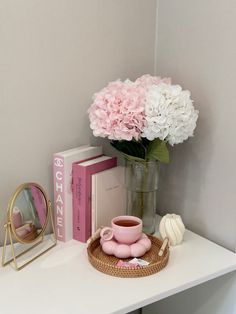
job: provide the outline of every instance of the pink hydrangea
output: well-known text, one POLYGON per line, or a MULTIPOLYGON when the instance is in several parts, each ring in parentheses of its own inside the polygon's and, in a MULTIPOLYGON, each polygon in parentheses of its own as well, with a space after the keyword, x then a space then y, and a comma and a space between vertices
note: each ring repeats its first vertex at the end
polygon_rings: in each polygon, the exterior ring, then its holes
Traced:
POLYGON ((162 78, 159 76, 152 76, 148 74, 146 74, 140 77, 141 78, 136 79, 135 84, 142 87, 146 88, 153 85, 159 85, 160 83, 171 84, 171 78, 162 78))
POLYGON ((116 81, 110 83, 98 93, 94 95, 94 101, 89 110, 90 126, 93 131, 94 136, 107 137, 111 140, 126 140, 130 141, 133 139, 139 139, 144 127, 145 117, 145 89, 141 86, 127 82, 116 81))

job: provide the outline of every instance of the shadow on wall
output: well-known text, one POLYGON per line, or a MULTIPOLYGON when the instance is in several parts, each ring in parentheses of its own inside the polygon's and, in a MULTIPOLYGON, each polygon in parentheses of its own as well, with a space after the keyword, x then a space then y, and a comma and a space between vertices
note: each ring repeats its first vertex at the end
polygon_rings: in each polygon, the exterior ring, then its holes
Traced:
POLYGON ((120 165, 124 165, 124 159, 121 153, 115 149, 111 146, 109 141, 107 138, 95 137, 92 134, 90 137, 90 141, 91 145, 98 146, 102 146, 103 148, 103 154, 110 156, 116 156, 118 159, 118 164, 120 165))

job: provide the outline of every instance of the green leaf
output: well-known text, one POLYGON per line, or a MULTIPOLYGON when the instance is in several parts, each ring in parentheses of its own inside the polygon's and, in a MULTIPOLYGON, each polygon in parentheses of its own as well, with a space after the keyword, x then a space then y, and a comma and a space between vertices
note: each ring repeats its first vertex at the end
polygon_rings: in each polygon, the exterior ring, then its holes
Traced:
POLYGON ((111 145, 119 151, 125 155, 129 156, 129 158, 135 157, 139 159, 145 160, 146 149, 145 148, 142 144, 136 141, 132 140, 133 141, 111 141, 111 145))
POLYGON ((146 148, 147 148, 150 142, 147 138, 142 137, 141 140, 142 145, 146 148))
POLYGON ((155 159, 160 161, 161 162, 165 163, 169 163, 169 153, 168 149, 166 145, 166 142, 159 139, 156 139, 152 141, 148 144, 146 157, 148 160, 155 159))

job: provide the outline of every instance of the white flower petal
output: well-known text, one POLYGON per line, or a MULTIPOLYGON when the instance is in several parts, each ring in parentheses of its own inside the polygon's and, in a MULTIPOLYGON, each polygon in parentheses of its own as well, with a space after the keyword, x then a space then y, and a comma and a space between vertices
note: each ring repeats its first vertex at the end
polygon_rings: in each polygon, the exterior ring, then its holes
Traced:
POLYGON ((141 136, 153 141, 156 137, 162 140, 166 139, 170 145, 181 143, 189 137, 193 136, 193 132, 196 126, 196 122, 198 117, 198 111, 194 109, 193 102, 190 97, 190 92, 182 90, 181 86, 177 85, 172 85, 161 83, 162 84, 150 86, 147 90, 145 112, 146 116, 145 127, 141 136))

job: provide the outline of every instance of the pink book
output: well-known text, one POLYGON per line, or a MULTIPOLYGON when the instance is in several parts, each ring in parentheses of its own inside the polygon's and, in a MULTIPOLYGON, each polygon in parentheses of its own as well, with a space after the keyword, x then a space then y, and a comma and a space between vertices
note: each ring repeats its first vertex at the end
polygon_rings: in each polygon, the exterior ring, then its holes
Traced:
POLYGON ((65 242, 70 241, 73 237, 73 230, 72 213, 73 209, 72 204, 72 166, 73 162, 78 162, 90 158, 94 158, 102 155, 102 147, 94 147, 87 145, 82 146, 54 154, 53 159, 53 174, 54 196, 54 204, 55 226, 55 230, 58 240, 65 242))
POLYGON ((92 174, 117 166, 117 157, 102 156, 97 158, 83 162, 79 163, 73 163, 72 169, 73 183, 73 237, 74 239, 82 242, 86 242, 91 235, 91 201, 92 193, 91 189, 92 177, 91 179, 92 174))

